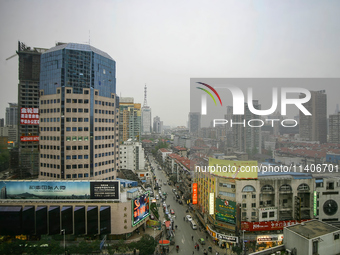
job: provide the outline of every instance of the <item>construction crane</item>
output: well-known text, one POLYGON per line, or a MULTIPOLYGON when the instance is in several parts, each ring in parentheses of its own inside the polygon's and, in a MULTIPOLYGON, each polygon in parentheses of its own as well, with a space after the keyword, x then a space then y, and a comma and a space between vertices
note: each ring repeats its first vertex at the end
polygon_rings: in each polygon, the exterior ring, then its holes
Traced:
POLYGON ((16 54, 15 54, 11 56, 7 58, 6 57, 6 61, 18 55, 16 54))

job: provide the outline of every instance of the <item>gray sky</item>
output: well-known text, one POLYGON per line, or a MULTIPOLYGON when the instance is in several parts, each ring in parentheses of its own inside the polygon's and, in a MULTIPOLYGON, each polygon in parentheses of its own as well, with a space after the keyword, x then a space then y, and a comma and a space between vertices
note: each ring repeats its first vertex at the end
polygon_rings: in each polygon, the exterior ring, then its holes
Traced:
MULTIPOLYGON (((72 1, 22 0, 7 1, 0 0, 0 33, 1 37, 0 58, 0 118, 5 117, 5 109, 9 102, 17 102, 18 66, 18 57, 4 60, 16 52, 18 39, 31 47, 51 48, 58 42, 88 43, 90 30, 90 45, 108 53, 117 62, 117 95, 135 98, 135 102, 143 103, 144 83, 148 88, 148 104, 152 109, 152 117, 159 116, 165 125, 186 125, 189 110, 190 92, 190 78, 266 77, 340 77, 340 1, 293 0, 277 1, 223 1, 143 0, 72 1)), ((334 109, 328 109, 332 114, 334 109)))

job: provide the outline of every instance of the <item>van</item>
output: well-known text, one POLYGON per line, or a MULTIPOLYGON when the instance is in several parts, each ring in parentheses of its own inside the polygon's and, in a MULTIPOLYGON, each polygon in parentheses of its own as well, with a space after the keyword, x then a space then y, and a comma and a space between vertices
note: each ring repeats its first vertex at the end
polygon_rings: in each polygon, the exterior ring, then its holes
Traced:
POLYGON ((191 226, 193 230, 196 230, 197 229, 197 225, 195 221, 193 220, 191 221, 190 222, 191 226))

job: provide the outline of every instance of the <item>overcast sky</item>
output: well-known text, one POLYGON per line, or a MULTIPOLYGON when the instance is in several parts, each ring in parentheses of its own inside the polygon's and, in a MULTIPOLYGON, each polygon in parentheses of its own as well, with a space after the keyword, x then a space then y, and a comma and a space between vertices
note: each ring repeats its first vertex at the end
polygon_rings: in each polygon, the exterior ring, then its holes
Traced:
MULTIPOLYGON (((0 118, 5 117, 5 109, 9 102, 17 102, 18 66, 18 57, 5 61, 16 52, 18 39, 31 47, 51 48, 58 42, 89 43, 93 46, 108 53, 116 61, 117 71, 117 94, 126 97, 135 97, 135 102, 143 103, 144 84, 148 86, 148 104, 152 109, 152 117, 159 116, 166 126, 186 125, 189 110, 190 92, 190 78, 266 77, 340 77, 340 1, 284 0, 278 1, 228 1, 143 0, 120 1, 116 0, 90 1, 85 0, 77 1, 18 0, 8 1, 0 0, 0 34, 1 38, 0 57, 0 118)), ((332 114, 334 109, 329 110, 332 114)))

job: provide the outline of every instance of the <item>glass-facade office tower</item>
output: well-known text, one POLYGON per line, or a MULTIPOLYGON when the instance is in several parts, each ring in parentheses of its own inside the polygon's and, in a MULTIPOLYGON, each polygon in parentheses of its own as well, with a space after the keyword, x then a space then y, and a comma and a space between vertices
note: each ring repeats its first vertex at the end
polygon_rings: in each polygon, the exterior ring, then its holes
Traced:
POLYGON ((39 179, 101 179, 110 180, 115 179, 119 163, 118 122, 118 99, 116 95, 116 79, 115 75, 116 69, 115 62, 108 54, 88 45, 70 43, 66 44, 59 44, 45 52, 41 57, 40 88, 40 139, 39 143, 40 153, 39 179))

